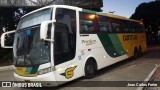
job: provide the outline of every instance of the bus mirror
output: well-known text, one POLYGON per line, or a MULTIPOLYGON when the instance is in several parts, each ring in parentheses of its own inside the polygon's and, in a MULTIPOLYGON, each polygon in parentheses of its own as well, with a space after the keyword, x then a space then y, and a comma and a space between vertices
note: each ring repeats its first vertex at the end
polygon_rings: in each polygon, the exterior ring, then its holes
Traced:
POLYGON ((56 21, 50 21, 52 20, 48 21, 45 21, 41 23, 40 30, 40 40, 50 41, 52 40, 48 39, 47 38, 48 27, 50 23, 54 23, 56 21))
POLYGON ((9 32, 6 32, 1 35, 1 46, 2 48, 13 48, 13 40, 10 39, 15 39, 13 38, 14 35, 11 34, 15 33, 16 30, 10 31, 9 32), (6 45, 6 42, 8 42, 12 44, 12 46, 9 45, 6 45), (10 40, 9 41, 7 40, 7 36, 10 40), (7 40, 7 41, 6 40, 7 40), (12 42, 12 43, 11 43, 12 42))

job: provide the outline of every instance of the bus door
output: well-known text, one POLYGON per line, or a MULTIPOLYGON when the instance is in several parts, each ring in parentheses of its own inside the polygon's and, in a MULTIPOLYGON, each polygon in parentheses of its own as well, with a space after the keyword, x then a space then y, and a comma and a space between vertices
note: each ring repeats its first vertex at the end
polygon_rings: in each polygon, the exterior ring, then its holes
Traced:
POLYGON ((60 82, 58 82, 59 84, 64 83, 60 81, 69 81, 81 76, 83 76, 80 74, 82 70, 80 61, 77 60, 76 51, 76 17, 76 11, 74 10, 59 8, 57 8, 56 13, 56 20, 54 32, 54 64, 56 69, 55 74, 56 80, 60 82))

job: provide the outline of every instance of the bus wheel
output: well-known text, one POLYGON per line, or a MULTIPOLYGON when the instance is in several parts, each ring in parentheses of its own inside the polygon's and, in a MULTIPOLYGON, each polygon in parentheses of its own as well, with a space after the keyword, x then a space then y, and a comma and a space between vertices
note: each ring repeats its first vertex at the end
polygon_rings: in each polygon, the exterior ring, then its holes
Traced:
POLYGON ((143 48, 139 47, 138 56, 141 57, 142 55, 142 49, 143 48))
POLYGON ((137 54, 139 54, 137 48, 136 49, 135 47, 134 52, 133 60, 136 60, 137 59, 139 55, 137 54))
POLYGON ((96 68, 97 66, 95 61, 91 59, 90 59, 86 62, 85 69, 85 78, 90 79, 94 77, 96 70, 96 68))

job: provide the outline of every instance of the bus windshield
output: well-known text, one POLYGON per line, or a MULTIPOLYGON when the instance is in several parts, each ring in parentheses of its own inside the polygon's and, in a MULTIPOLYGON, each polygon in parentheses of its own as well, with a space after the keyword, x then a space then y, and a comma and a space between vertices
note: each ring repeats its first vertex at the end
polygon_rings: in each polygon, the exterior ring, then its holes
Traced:
POLYGON ((17 32, 15 33, 13 49, 14 57, 14 62, 15 66, 38 66, 45 63, 50 62, 50 54, 49 49, 50 45, 49 42, 40 41, 40 26, 41 22, 49 20, 53 19, 52 18, 52 8, 46 8, 41 10, 40 10, 36 12, 30 14, 24 17, 20 20, 17 28, 17 32))
POLYGON ((51 20, 52 14, 52 10, 54 9, 50 8, 46 8, 46 9, 41 10, 26 16, 22 18, 19 22, 17 29, 18 30, 28 27, 29 27, 39 24, 44 21, 51 20))
POLYGON ((49 42, 41 41, 40 40, 40 26, 34 26, 36 27, 28 28, 24 29, 17 32, 16 32, 14 40, 14 50, 13 48, 14 56, 14 62, 15 66, 38 66, 38 65, 46 63, 50 61, 50 53, 49 55, 50 48, 49 50, 50 45, 49 42))

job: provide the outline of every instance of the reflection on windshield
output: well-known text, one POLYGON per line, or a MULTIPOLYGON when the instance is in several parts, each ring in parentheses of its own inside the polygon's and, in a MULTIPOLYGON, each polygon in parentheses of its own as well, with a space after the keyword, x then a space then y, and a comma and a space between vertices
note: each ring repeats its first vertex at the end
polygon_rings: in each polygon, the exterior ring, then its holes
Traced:
POLYGON ((51 14, 52 16, 51 12, 52 14, 52 8, 47 8, 42 10, 41 10, 35 13, 33 13, 22 18, 19 22, 17 29, 18 30, 28 27, 40 24, 41 22, 51 20, 51 14))
POLYGON ((40 41, 40 27, 32 27, 34 28, 29 28, 24 30, 20 32, 18 32, 15 34, 14 47, 14 64, 18 66, 31 66, 29 65, 33 66, 43 64, 49 62, 50 58, 49 51, 49 42, 44 42, 40 41))

